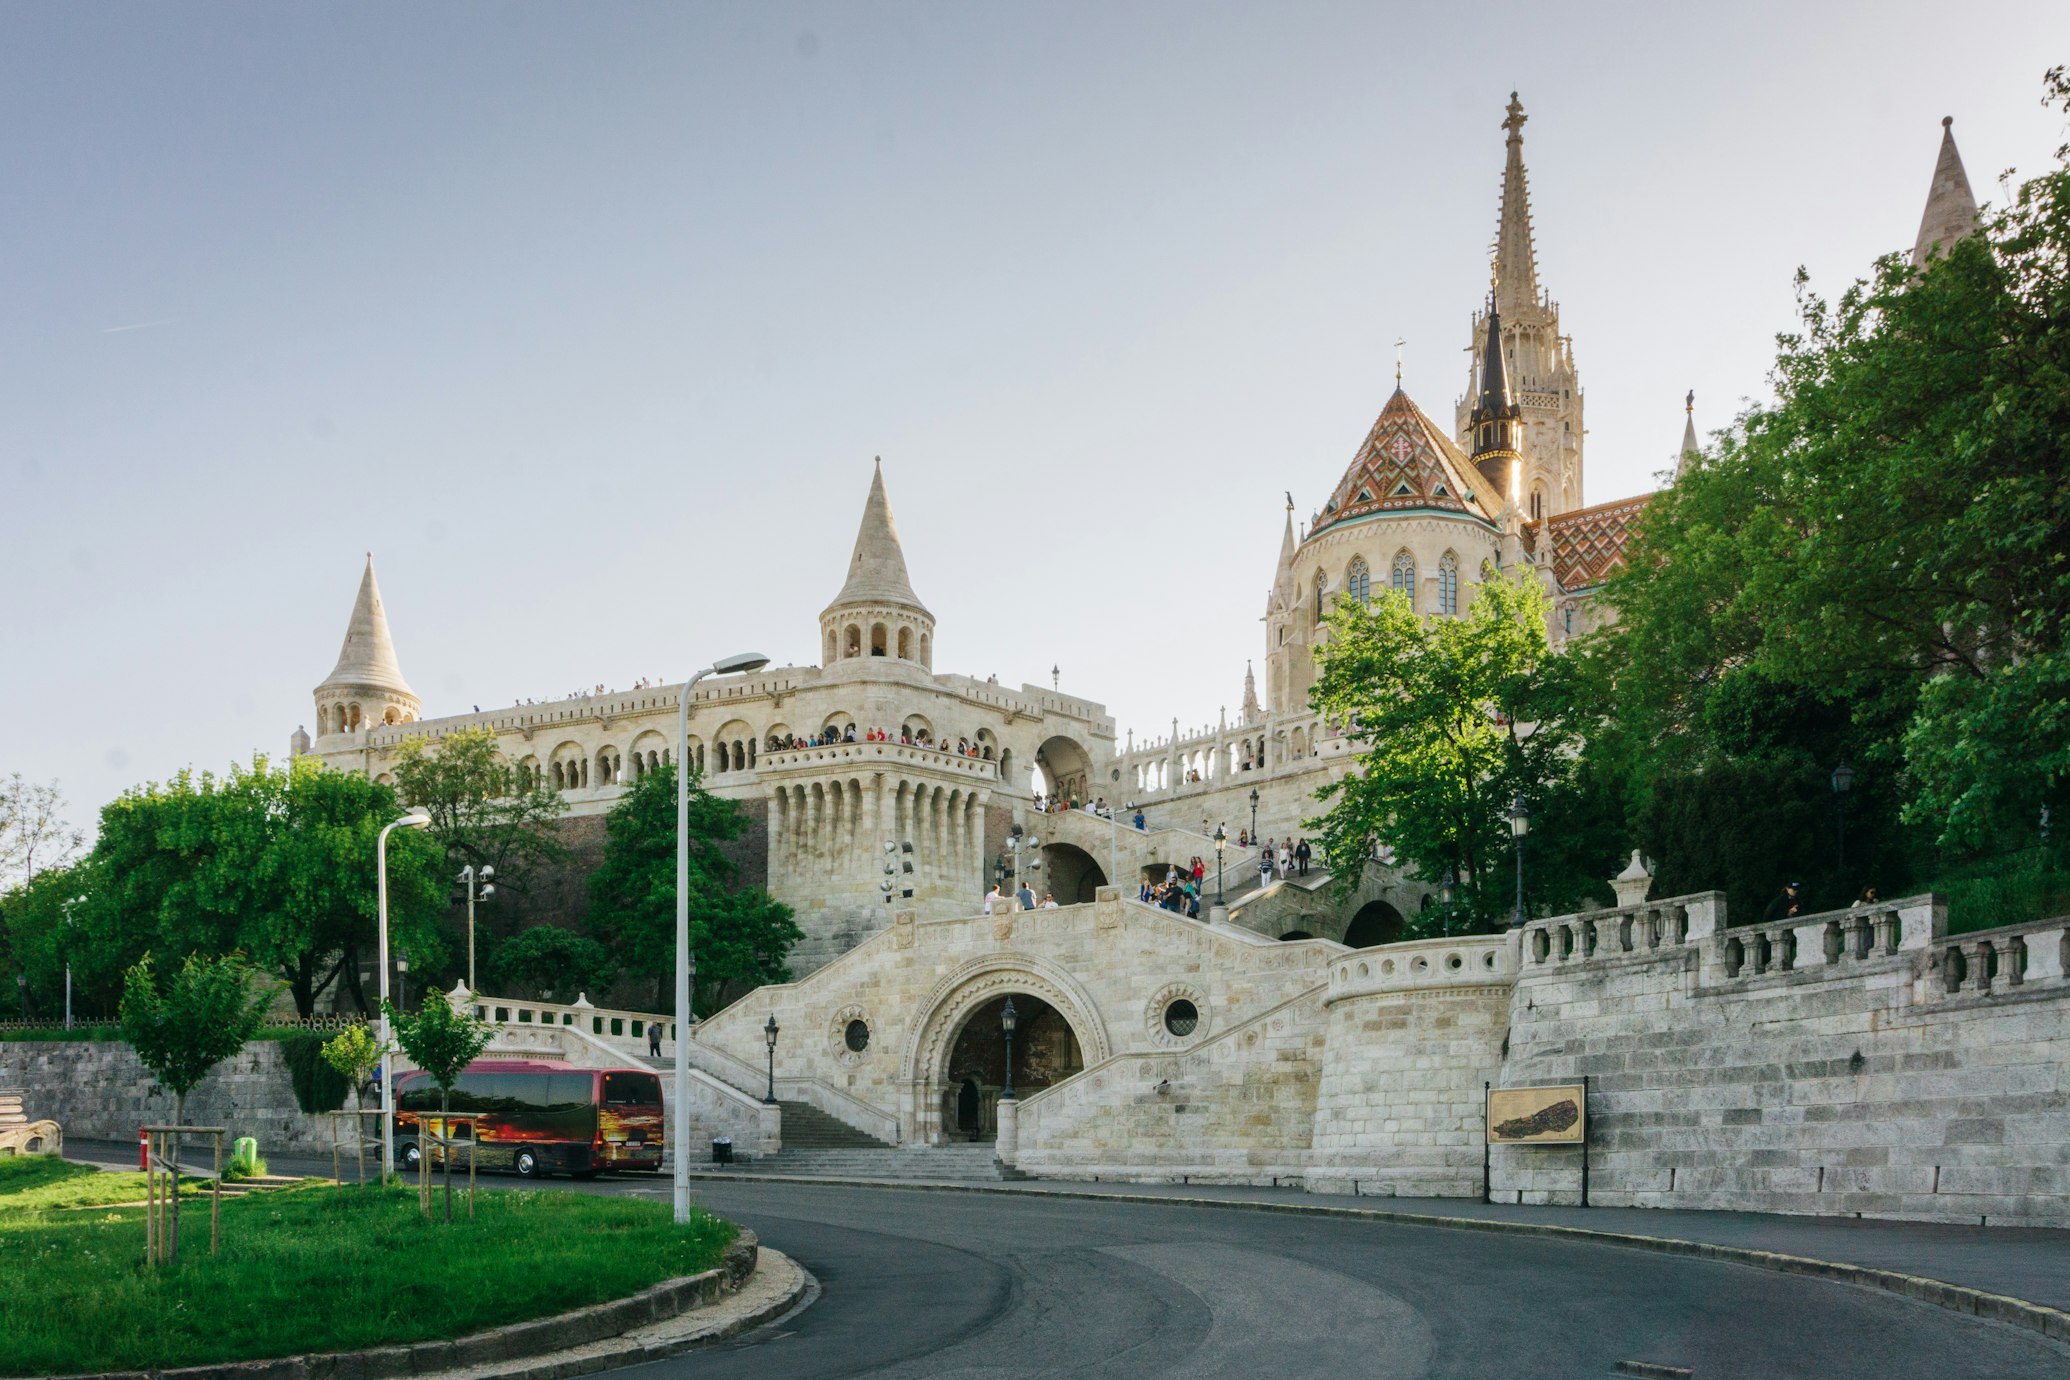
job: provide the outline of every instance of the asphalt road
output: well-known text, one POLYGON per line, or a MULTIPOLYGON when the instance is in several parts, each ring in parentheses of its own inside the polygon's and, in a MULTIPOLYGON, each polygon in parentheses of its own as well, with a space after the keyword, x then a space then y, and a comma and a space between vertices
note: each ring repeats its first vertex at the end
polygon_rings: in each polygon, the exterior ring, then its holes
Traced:
POLYGON ((701 1184, 699 1199, 811 1269, 825 1292, 812 1308, 728 1346, 620 1374, 694 1379, 820 1377, 1186 1376, 1186 1380, 1298 1380, 1302 1377, 1602 1377, 1625 1359, 1691 1367, 1700 1380, 1875 1377, 1989 1378, 2070 1375, 2070 1350, 2022 1331, 1858 1288, 1615 1247, 1211 1208, 817 1186, 701 1184))
MULTIPOLYGON (((693 1380, 847 1377, 1182 1376, 1189 1380, 1299 1380, 1303 1377, 1601 1377, 1622 1360, 1691 1367, 1696 1377, 1982 1380, 2070 1375, 2070 1349, 2023 1331, 1863 1288, 1605 1245, 1190 1205, 1089 1201, 1023 1193, 952 1193, 752 1181, 701 1181, 694 1188, 700 1203, 749 1227, 814 1273, 824 1291, 814 1305, 734 1342, 617 1375, 693 1380)), ((668 1198, 667 1182, 641 1178, 552 1186, 668 1198)))

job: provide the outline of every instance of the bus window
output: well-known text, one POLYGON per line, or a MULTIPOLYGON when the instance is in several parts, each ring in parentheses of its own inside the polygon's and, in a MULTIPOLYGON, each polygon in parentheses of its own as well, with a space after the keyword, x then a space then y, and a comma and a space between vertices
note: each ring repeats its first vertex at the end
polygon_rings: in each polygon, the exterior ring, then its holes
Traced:
POLYGON ((607 1073, 603 1080, 603 1103, 608 1106, 658 1106, 662 1102, 659 1078, 653 1074, 629 1072, 625 1073, 607 1073))
POLYGON ((558 1073, 548 1076, 545 1100, 557 1110, 586 1108, 591 1103, 594 1085, 594 1075, 587 1073, 558 1073))
POLYGON ((403 1085, 397 1099, 397 1110, 401 1112, 422 1113, 437 1113, 440 1106, 440 1090, 434 1081, 428 1077, 421 1077, 403 1085))

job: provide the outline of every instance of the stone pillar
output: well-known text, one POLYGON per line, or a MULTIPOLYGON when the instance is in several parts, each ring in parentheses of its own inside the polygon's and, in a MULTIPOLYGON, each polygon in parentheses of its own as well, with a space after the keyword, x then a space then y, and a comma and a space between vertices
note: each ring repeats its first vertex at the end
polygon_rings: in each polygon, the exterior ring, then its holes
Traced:
POLYGON ((1007 1168, 1013 1168, 1017 1162, 1018 1144, 1018 1099, 1001 1099, 994 1104, 997 1130, 996 1155, 1000 1163, 1007 1168))
POLYGON ((1802 970, 1827 965, 1826 942, 1828 922, 1820 920, 1792 927, 1795 938, 1794 970, 1802 970))

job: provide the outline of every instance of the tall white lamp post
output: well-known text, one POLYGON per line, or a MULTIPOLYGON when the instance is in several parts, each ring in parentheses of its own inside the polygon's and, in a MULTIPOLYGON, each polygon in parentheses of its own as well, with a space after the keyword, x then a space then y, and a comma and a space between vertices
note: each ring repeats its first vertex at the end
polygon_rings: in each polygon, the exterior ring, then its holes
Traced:
POLYGON ((431 815, 420 809, 412 809, 401 818, 383 827, 377 837, 378 987, 381 1007, 377 1023, 377 1036, 380 1052, 382 1135, 382 1170, 384 1182, 394 1171, 394 1098, 392 1057, 393 1033, 386 1006, 389 993, 389 960, 388 891, 386 853, 389 834, 398 828, 424 828, 432 823, 431 815))
POLYGON ((708 675, 758 671, 769 663, 769 657, 754 653, 741 653, 722 659, 690 676, 680 692, 676 771, 677 789, 676 947, 673 1104, 669 1137, 673 1152, 673 1198, 675 1223, 686 1224, 690 1221, 689 1156, 689 1078, 688 1033, 692 1021, 691 1000, 692 961, 689 942, 688 719, 694 686, 708 675))

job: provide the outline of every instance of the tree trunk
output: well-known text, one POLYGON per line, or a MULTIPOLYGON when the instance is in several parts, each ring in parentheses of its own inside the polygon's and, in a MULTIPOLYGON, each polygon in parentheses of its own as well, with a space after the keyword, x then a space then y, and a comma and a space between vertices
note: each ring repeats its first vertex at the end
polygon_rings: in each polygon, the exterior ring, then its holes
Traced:
POLYGON ((373 1014, 365 993, 360 971, 356 942, 347 946, 341 963, 347 991, 351 997, 354 1005, 362 1017, 373 1014))
POLYGON ((450 1090, 441 1086, 441 1136, 444 1143, 441 1148, 444 1190, 444 1212, 446 1224, 450 1224, 452 1220, 452 1132, 450 1120, 450 1090))
MULTIPOLYGON (((181 1137, 177 1131, 170 1136, 169 1152, 173 1168, 170 1187, 169 1236, 170 1249, 167 1257, 171 1263, 177 1263, 179 1246, 180 1191, 179 1167, 181 1144, 181 1137)), ((173 1123, 176 1127, 185 1125, 184 1110, 185 1092, 176 1092, 173 1123)))

